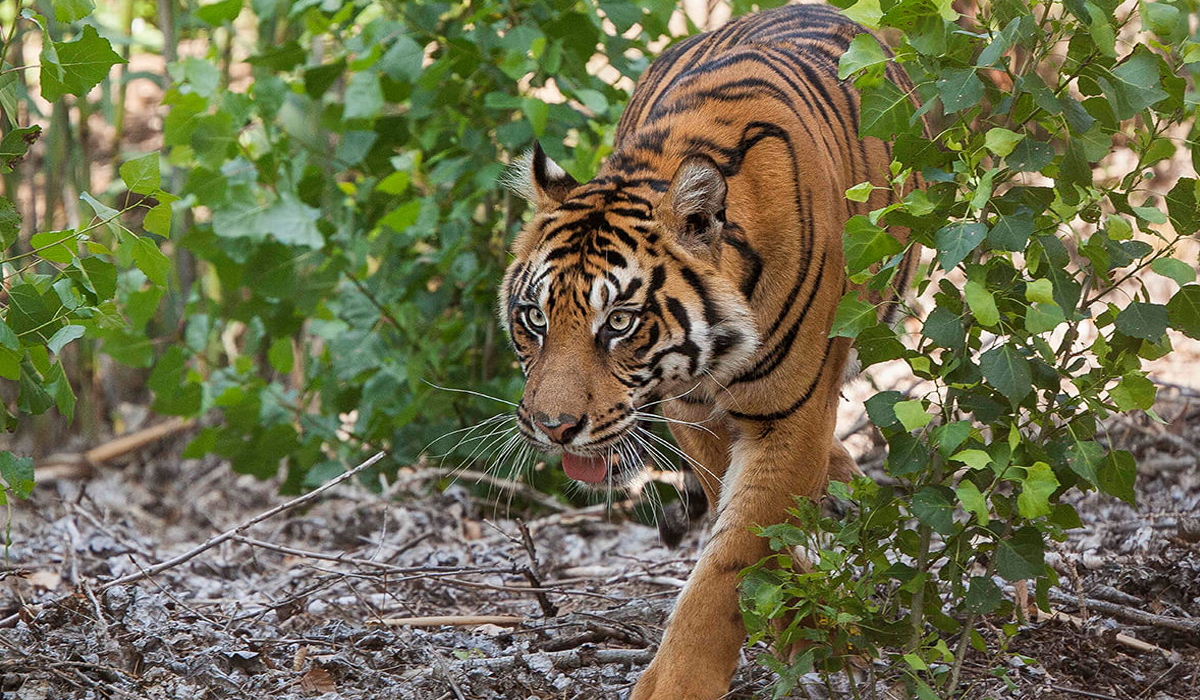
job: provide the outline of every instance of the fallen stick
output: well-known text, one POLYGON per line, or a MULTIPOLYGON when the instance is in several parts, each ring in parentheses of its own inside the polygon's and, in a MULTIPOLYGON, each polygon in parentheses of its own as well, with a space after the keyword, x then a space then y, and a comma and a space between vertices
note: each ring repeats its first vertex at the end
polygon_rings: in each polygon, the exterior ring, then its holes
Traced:
POLYGON ((169 420, 112 440, 82 453, 55 453, 39 460, 35 466, 36 479, 40 482, 59 479, 84 478, 90 475, 93 467, 139 449, 151 443, 192 427, 195 422, 189 419, 174 418, 169 420))
POLYGON ((386 618, 376 622, 367 622, 368 625, 374 624, 390 627, 427 627, 450 626, 462 627, 484 625, 494 625, 504 627, 518 626, 524 622, 524 618, 515 616, 497 615, 451 615, 447 616, 412 617, 402 618, 386 618))
MULTIPOLYGON (((1200 640, 1200 621, 1172 617, 1138 610, 1127 606, 1092 598, 1088 598, 1084 600, 1089 609, 1136 624, 1152 626, 1167 629, 1192 635, 1200 640)), ((1077 600, 1055 591, 1051 591, 1051 597, 1061 602, 1065 601, 1074 604, 1078 604, 1077 600)))
POLYGON ((641 665, 649 663, 654 656, 655 648, 633 649, 597 649, 589 647, 579 647, 572 649, 555 652, 537 652, 526 654, 477 659, 466 659, 455 662, 453 667, 458 670, 467 670, 483 668, 495 671, 506 670, 524 662, 525 657, 548 657, 553 667, 560 670, 568 670, 582 667, 609 664, 641 665))
POLYGON ((157 574, 190 560, 201 553, 234 537, 249 528, 280 513, 310 502, 322 493, 351 478, 374 464, 384 457, 385 453, 380 451, 357 466, 323 485, 299 497, 270 509, 233 528, 211 538, 205 542, 173 558, 150 567, 142 569, 135 573, 102 584, 99 589, 102 592, 115 586, 129 584, 157 574))
MULTIPOLYGON (((1142 652, 1156 652, 1161 654, 1165 657, 1170 657, 1172 653, 1165 649, 1122 633, 1117 633, 1114 640, 1129 648, 1142 652)), ((1039 621, 1053 620, 1066 622, 1080 629, 1086 628, 1086 622, 1080 618, 1061 611, 1045 612, 1038 608, 1037 615, 1039 621)))

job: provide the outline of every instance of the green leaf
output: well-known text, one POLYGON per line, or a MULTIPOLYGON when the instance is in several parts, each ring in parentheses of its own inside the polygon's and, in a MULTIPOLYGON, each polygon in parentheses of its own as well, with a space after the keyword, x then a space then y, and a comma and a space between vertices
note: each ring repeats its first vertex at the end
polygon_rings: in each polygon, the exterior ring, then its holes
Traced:
POLYGON ((949 460, 960 462, 968 465, 971 469, 978 470, 985 469, 993 460, 991 456, 986 451, 979 449, 965 449, 951 456, 949 460))
POLYGON ((84 18, 91 14, 95 8, 92 0, 56 0, 52 4, 54 8, 55 20, 61 23, 70 23, 84 18))
POLYGON ((850 291, 842 298, 836 312, 832 328, 830 332, 830 337, 855 337, 865 329, 877 323, 877 314, 874 306, 859 299, 857 291, 850 291))
POLYGON ((379 115, 384 105, 384 101, 378 73, 372 70, 354 73, 351 77, 345 90, 343 119, 347 120, 358 119, 371 119, 379 115))
POLYGON ((975 250, 984 239, 988 232, 987 225, 976 222, 956 222, 943 227, 935 233, 935 242, 938 260, 943 270, 948 271, 953 268, 975 250))
POLYGON ((897 421, 893 407, 895 403, 901 400, 903 395, 897 391, 884 391, 876 394, 865 401, 865 407, 869 418, 877 427, 884 428, 894 425, 897 421))
POLYGON ((192 147, 201 163, 215 170, 220 168, 228 159, 236 143, 236 136, 231 115, 224 112, 199 116, 192 121, 187 143, 192 147))
POLYGON ((980 576, 971 576, 964 604, 968 612, 980 615, 985 615, 994 611, 998 608, 1003 600, 1002 592, 990 577, 980 576))
POLYGON ((845 195, 848 200, 856 202, 866 202, 869 198, 875 187, 869 182, 862 182, 846 190, 845 195))
POLYGON ((915 473, 927 468, 932 457, 928 449, 920 439, 905 431, 897 431, 887 439, 889 447, 885 467, 888 474, 897 477, 915 473))
POLYGON ((1152 262, 1150 266, 1153 271, 1163 276, 1170 278, 1180 285, 1185 285, 1195 281, 1196 277, 1196 270, 1186 263, 1175 258, 1157 258, 1152 262))
MULTIPOLYGON (((304 68, 303 79, 306 94, 314 99, 318 99, 342 76, 346 69, 346 57, 340 57, 336 62, 304 68)), ((382 58, 380 64, 382 69, 382 58)))
POLYGON ((1007 164, 1016 170, 1026 172, 1034 172, 1042 170, 1053 161, 1055 154, 1053 148, 1047 143, 1030 138, 1026 138, 1017 144, 1006 160, 1007 164))
POLYGON ((400 35, 380 60, 379 66, 390 78, 398 82, 414 82, 421 76, 424 56, 423 48, 408 36, 400 35))
POLYGON ((7 197, 0 197, 0 251, 5 251, 16 241, 20 232, 22 217, 12 202, 7 197))
POLYGON ((1108 391, 1109 395, 1120 411, 1128 411, 1138 409, 1146 410, 1152 407, 1156 396, 1156 386, 1141 372, 1133 372, 1122 377, 1119 383, 1108 391))
POLYGON ((274 339, 268 351, 268 360, 274 370, 282 374, 287 374, 292 371, 294 364, 294 357, 290 337, 281 337, 274 339))
POLYGON ((859 0, 847 8, 842 10, 843 14, 850 19, 871 28, 877 28, 882 17, 882 13, 880 0, 859 0))
POLYGON ((0 346, 12 351, 16 351, 20 350, 20 342, 15 332, 5 323, 3 319, 0 319, 0 346))
POLYGON ((1068 466, 1089 484, 1097 484, 1099 471, 1105 455, 1103 448, 1092 440, 1078 440, 1072 432, 1073 444, 1067 449, 1068 466))
POLYGON ((1054 329, 1067 320, 1060 307, 1052 303, 1036 303, 1027 309, 1024 318, 1024 325, 1027 331, 1032 334, 1040 334, 1054 329))
POLYGON ((154 392, 155 398, 152 408, 161 414, 174 415, 191 415, 198 411, 201 405, 202 393, 200 385, 186 380, 188 355, 180 345, 171 345, 156 364, 147 382, 147 386, 154 392))
POLYGON ((922 334, 940 347, 958 350, 963 348, 965 339, 962 321, 957 315, 947 309, 939 306, 930 312, 922 328, 922 334))
POLYGON ((39 258, 58 263, 69 263, 77 256, 77 242, 78 232, 71 230, 62 230, 36 233, 30 238, 30 243, 39 258))
POLYGON ((130 160, 120 166, 119 173, 122 180, 130 191, 138 194, 151 195, 161 186, 161 180, 159 166, 159 154, 155 152, 138 158, 130 160))
POLYGON ((962 479, 958 485, 955 492, 958 499, 965 511, 973 514, 978 525, 985 526, 990 522, 990 516, 985 498, 974 483, 968 479, 962 479))
POLYGON ((1031 391, 1032 372, 1029 361, 1010 345, 1001 345, 984 352, 979 358, 980 369, 984 377, 991 386, 1010 400, 1013 405, 1020 403, 1031 391))
POLYGON ((890 141, 896 134, 903 134, 913 129, 912 122, 914 109, 908 95, 891 81, 883 81, 876 85, 863 90, 861 108, 860 135, 864 137, 872 136, 890 141))
POLYGON ((123 238, 123 243, 130 252, 136 265, 154 285, 166 286, 171 267, 170 260, 151 239, 130 234, 126 234, 123 238))
POLYGON ((5 320, 11 328, 21 339, 23 345, 44 344, 58 327, 60 322, 56 322, 54 313, 47 305, 38 289, 31 284, 25 283, 17 285, 10 289, 8 312, 5 320))
POLYGON ((995 326, 999 321, 999 313, 992 294, 981 284, 972 280, 968 280, 963 287, 965 297, 972 314, 981 325, 988 326, 995 326))
POLYGON ((249 64, 282 72, 290 70, 305 61, 307 55, 304 49, 294 40, 290 40, 280 46, 268 48, 260 53, 247 59, 249 64))
POLYGON ((166 238, 170 237, 171 227, 171 220, 173 213, 172 203, 179 198, 164 192, 159 192, 155 195, 159 203, 146 212, 143 222, 143 228, 147 231, 166 238))
POLYGON ((1104 90, 1104 97, 1118 120, 1130 119, 1144 109, 1165 99, 1170 95, 1159 87, 1161 83, 1158 68, 1158 58, 1144 45, 1138 45, 1130 56, 1126 60, 1111 71, 1111 79, 1103 77, 1096 80, 1104 90))
POLYGON ((861 33, 854 37, 848 47, 839 60, 838 73, 838 79, 844 80, 854 73, 867 68, 885 65, 888 59, 878 41, 870 33, 861 33))
POLYGON ((217 0, 219 1, 201 5, 194 10, 194 15, 208 24, 215 27, 221 26, 228 22, 233 22, 241 12, 243 5, 243 0, 217 0))
POLYGON ((41 132, 41 127, 36 125, 29 127, 11 129, 0 141, 0 171, 8 173, 24 159, 30 146, 40 138, 41 132))
POLYGON ((1169 44, 1176 44, 1182 41, 1188 34, 1188 17, 1177 8, 1164 2, 1144 2, 1139 2, 1139 9, 1142 20, 1143 29, 1151 31, 1169 44))
POLYGON ((54 399, 46 390, 46 380, 38 375, 31 362, 27 360, 21 363, 19 386, 18 410, 34 415, 41 415, 55 405, 54 399))
POLYGON ((540 137, 544 134, 548 120, 549 114, 549 107, 543 100, 535 98, 525 98, 522 102, 522 110, 528 120, 533 131, 536 136, 540 137))
POLYGON ((1026 476, 1021 480, 1021 492, 1018 498, 1018 510, 1023 517, 1030 519, 1050 514, 1051 510, 1049 502, 1049 498, 1060 485, 1050 466, 1044 462, 1037 462, 1033 465, 1025 468, 1026 476))
POLYGON ((1189 337, 1195 339, 1200 339, 1200 285, 1194 284, 1189 284, 1180 288, 1166 305, 1170 327, 1180 331, 1189 337))
POLYGON ((18 458, 8 451, 2 451, 0 455, 0 476, 8 487, 19 497, 23 499, 29 497, 35 484, 34 463, 33 459, 28 457, 18 458))
POLYGON ((1117 314, 1115 324, 1118 331, 1132 337, 1153 341, 1157 341, 1166 331, 1169 321, 1168 307, 1158 304, 1143 302, 1132 302, 1117 314))
POLYGON ((49 351, 55 354, 59 354, 62 348, 70 342, 83 336, 85 331, 85 327, 78 325, 68 325, 59 329, 47 342, 47 347, 49 351))
POLYGON ((1200 229, 1200 197, 1198 193, 1200 189, 1200 181, 1193 178, 1181 177, 1166 196, 1169 220, 1178 235, 1183 236, 1191 235, 1200 229))
POLYGON ((1024 138, 1024 134, 1014 132, 1010 130, 999 127, 989 129, 985 136, 985 147, 995 155, 999 157, 1005 157, 1012 153, 1015 146, 1024 138))
POLYGON ((871 223, 865 216, 857 215, 847 221, 844 238, 846 265, 852 275, 867 269, 873 264, 887 257, 902 251, 905 247, 884 229, 871 223))
POLYGON ((894 404, 893 409, 894 413, 905 429, 910 432, 925 426, 932 420, 932 415, 926 411, 922 401, 914 399, 912 400, 900 401, 894 404))
POLYGON ((953 499, 955 494, 946 487, 938 485, 924 486, 912 496, 911 510, 914 516, 921 522, 940 534, 947 535, 952 534, 954 527, 953 517, 954 509, 953 499))
POLYGON ((40 74, 42 98, 53 103, 66 94, 82 97, 106 77, 113 65, 127 62, 113 51, 108 40, 100 37, 93 26, 85 25, 79 38, 70 42, 53 42, 53 48, 58 60, 49 65, 45 65, 46 57, 44 53, 40 74))
POLYGON ((1092 2, 1086 2, 1085 7, 1088 23, 1088 34, 1092 41, 1103 54, 1109 57, 1116 58, 1115 44, 1116 38, 1115 32, 1110 22, 1111 12, 1103 10, 1092 2))
POLYGON ((1026 526, 1005 537, 997 538, 996 547, 997 573, 1009 582, 1042 576, 1044 568, 1044 544, 1041 533, 1036 527, 1026 526))
POLYGON ((1100 467, 1097 485, 1102 491, 1136 506, 1136 494, 1134 488, 1137 473, 1135 458, 1126 450, 1113 450, 1100 467))
POLYGON ((306 205, 289 193, 284 193, 276 203, 261 214, 259 224, 264 231, 282 243, 318 249, 324 245, 324 239, 316 224, 321 214, 320 210, 306 205))
POLYGON ((942 76, 937 82, 938 93, 946 113, 954 113, 973 106, 982 98, 984 89, 983 83, 977 78, 974 66, 961 69, 947 69, 942 72, 942 76))
POLYGON ((1028 301, 1050 304, 1055 304, 1053 293, 1053 284, 1050 279, 1040 278, 1027 283, 1025 292, 1025 296, 1028 301))
POLYGON ((65 374, 61 361, 55 363, 45 375, 44 380, 44 386, 48 395, 52 397, 59 412, 68 422, 73 420, 76 403, 76 397, 68 379, 65 374))

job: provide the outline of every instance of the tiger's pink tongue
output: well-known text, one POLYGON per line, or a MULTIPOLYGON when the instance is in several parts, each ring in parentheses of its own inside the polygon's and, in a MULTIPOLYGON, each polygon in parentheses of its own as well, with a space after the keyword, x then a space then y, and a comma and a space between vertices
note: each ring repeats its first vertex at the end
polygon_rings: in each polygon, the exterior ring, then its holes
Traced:
POLYGON ((607 474, 607 460, 603 457, 578 455, 568 452, 564 452, 562 458, 562 465, 567 475, 573 479, 593 484, 602 482, 607 474))

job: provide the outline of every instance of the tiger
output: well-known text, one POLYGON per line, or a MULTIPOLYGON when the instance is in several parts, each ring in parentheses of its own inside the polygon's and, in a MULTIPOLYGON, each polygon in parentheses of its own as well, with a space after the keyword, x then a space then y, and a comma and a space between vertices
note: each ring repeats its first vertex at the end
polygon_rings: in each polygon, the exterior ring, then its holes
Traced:
MULTIPOLYGON (((716 30, 679 41, 658 55, 637 83, 615 131, 613 148, 592 180, 581 184, 537 145, 515 165, 513 188, 532 204, 533 214, 511 243, 512 258, 498 290, 499 314, 526 380, 515 414, 523 439, 544 453, 559 453, 566 476, 601 490, 626 488, 645 470, 646 415, 658 410, 713 508, 711 531, 669 618, 660 646, 632 691, 631 700, 710 700, 726 694, 746 636, 738 601, 738 573, 770 554, 769 544, 751 528, 786 521, 796 496, 820 499, 832 478, 847 481, 858 472, 854 461, 834 435, 838 401, 852 340, 830 335, 838 302, 851 288, 845 271, 842 234, 849 217, 886 206, 902 195, 888 185, 891 144, 859 136, 860 98, 850 81, 838 80, 838 62, 854 36, 867 30, 826 5, 793 5, 741 17, 716 30), (868 181, 878 186, 865 203, 848 201, 846 189, 868 181)), ((915 246, 909 246, 886 292, 857 291, 890 317, 915 268, 915 246)), ((885 76, 911 94, 913 85, 892 60, 885 76)), ((905 242, 909 232, 894 229, 891 234, 905 242)))

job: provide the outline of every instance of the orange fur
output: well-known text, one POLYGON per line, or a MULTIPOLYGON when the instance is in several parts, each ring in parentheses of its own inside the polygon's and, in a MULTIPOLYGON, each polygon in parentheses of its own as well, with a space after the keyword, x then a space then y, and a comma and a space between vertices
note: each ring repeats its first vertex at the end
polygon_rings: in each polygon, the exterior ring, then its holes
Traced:
MULTIPOLYGON (((819 499, 831 478, 847 481, 858 469, 834 436, 839 389, 850 349, 849 339, 828 337, 836 308, 846 288, 841 235, 847 218, 893 202, 890 189, 877 190, 864 205, 846 201, 845 190, 865 180, 884 185, 891 151, 883 142, 857 139, 858 95, 836 77, 837 58, 860 28, 822 6, 793 6, 741 19, 715 32, 681 42, 664 53, 641 78, 619 126, 613 154, 593 181, 579 185, 537 150, 530 159, 527 190, 539 209, 513 246, 516 257, 501 288, 500 312, 529 380, 517 416, 528 440, 541 449, 563 452, 568 474, 612 488, 633 478, 628 468, 645 458, 635 409, 657 402, 717 513, 712 535, 681 595, 657 655, 633 691, 633 700, 712 700, 725 694, 745 636, 737 600, 738 572, 770 553, 751 527, 784 521, 796 495, 819 499)), ((904 287, 914 261, 911 255, 899 267, 895 293, 904 287)), ((897 70, 888 78, 908 84, 897 70)))

